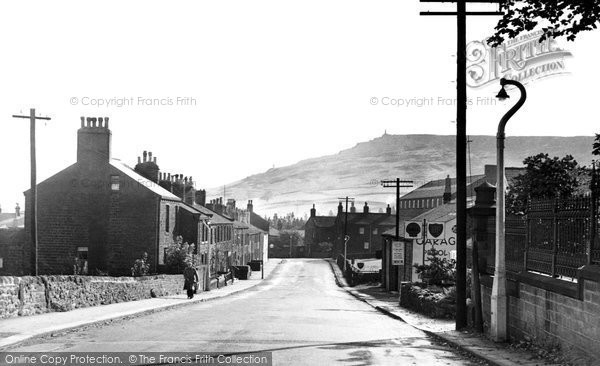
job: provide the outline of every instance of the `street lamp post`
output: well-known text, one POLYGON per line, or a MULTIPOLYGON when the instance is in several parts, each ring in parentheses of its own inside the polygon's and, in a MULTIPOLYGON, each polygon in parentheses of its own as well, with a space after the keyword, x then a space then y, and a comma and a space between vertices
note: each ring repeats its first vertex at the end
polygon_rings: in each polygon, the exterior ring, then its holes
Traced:
POLYGON ((496 225, 495 268, 491 299, 491 335, 494 341, 501 342, 507 340, 507 305, 506 282, 505 253, 505 185, 504 154, 505 128, 508 121, 523 105, 527 97, 525 88, 520 82, 503 78, 499 81, 502 87, 497 96, 498 99, 504 100, 510 97, 504 88, 508 85, 516 86, 520 92, 520 98, 516 104, 508 110, 499 122, 497 134, 497 169, 496 190, 497 194, 496 205, 496 225))
POLYGON ((344 240, 344 272, 346 271, 347 255, 347 244, 351 236, 345 235, 344 240))

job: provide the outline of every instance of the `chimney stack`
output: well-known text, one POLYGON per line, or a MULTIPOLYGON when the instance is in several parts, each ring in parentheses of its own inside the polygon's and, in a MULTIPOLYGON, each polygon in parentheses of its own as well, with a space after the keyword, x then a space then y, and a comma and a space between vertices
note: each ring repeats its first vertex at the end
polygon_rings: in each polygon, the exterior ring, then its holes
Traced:
POLYGON ((391 208, 389 204, 388 204, 386 208, 386 213, 387 215, 391 215, 391 208))
POLYGON ((20 215, 20 210, 21 210, 19 205, 17 202, 15 209, 15 215, 17 218, 20 217, 21 213, 20 215))
POLYGON ((343 208, 344 210, 342 203, 342 201, 339 201, 338 208, 338 215, 342 213, 343 213, 343 208))
POLYGON ((160 169, 156 163, 156 156, 152 161, 152 152, 143 151, 143 159, 142 161, 138 155, 138 164, 133 168, 136 172, 154 183, 158 183, 161 179, 160 173, 160 169))
POLYGON ((253 212, 253 201, 251 200, 249 200, 247 205, 247 209, 249 212, 253 212))
POLYGON ((81 117, 81 127, 78 131, 77 136, 77 163, 85 163, 96 164, 100 162, 109 162, 111 151, 111 133, 108 127, 108 117, 81 117))
POLYGON ((314 203, 310 211, 310 217, 315 217, 316 215, 316 210, 315 205, 314 203))
POLYGON ((206 191, 204 190, 199 190, 195 192, 195 203, 199 205, 205 206, 206 202, 206 191))
POLYGON ((351 202, 350 212, 353 213, 357 212, 356 211, 356 209, 354 205, 354 202, 351 202))
POLYGON ((363 213, 369 213, 369 208, 367 203, 366 201, 363 209, 363 213))
POLYGON ((443 203, 445 204, 450 203, 451 199, 451 180, 448 174, 445 180, 445 189, 443 195, 443 203))

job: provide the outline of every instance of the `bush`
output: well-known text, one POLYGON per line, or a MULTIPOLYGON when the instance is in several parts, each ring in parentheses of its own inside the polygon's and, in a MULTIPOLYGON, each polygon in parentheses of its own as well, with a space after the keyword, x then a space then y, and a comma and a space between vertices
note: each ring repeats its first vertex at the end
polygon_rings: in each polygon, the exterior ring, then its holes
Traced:
POLYGON ((454 283, 456 274, 455 272, 456 260, 449 259, 437 256, 435 249, 427 252, 429 255, 428 259, 429 263, 424 265, 414 264, 415 271, 425 283, 432 285, 445 285, 454 283))
POLYGON ((181 273, 188 263, 194 266, 198 265, 197 255, 194 254, 196 245, 194 244, 183 243, 182 237, 178 236, 173 244, 169 246, 165 249, 165 258, 164 258, 166 270, 170 273, 181 273))
POLYGON ((148 262, 148 255, 145 251, 141 258, 136 260, 134 263, 133 267, 131 268, 131 272, 133 277, 145 276, 149 274, 150 266, 148 262))

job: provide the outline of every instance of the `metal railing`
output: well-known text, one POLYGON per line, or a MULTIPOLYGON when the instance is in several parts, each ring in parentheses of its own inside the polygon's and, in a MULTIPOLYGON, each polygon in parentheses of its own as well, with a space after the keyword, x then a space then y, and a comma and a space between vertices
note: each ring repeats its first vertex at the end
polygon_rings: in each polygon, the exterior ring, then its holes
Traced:
POLYGON ((508 216, 506 220, 506 260, 507 270, 515 272, 523 271, 533 271, 549 275, 553 277, 562 277, 577 278, 577 268, 587 264, 600 264, 599 225, 599 212, 600 200, 595 196, 581 196, 565 199, 557 199, 537 200, 529 203, 527 215, 522 217, 514 216, 508 216))

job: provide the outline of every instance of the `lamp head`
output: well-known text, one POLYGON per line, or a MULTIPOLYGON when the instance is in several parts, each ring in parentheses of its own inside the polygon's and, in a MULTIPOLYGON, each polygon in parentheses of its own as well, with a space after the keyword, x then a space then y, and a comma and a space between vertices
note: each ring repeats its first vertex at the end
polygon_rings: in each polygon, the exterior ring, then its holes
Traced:
POLYGON ((505 100, 511 97, 507 94, 507 93, 503 85, 501 89, 499 92, 496 97, 497 98, 501 100, 505 100))

